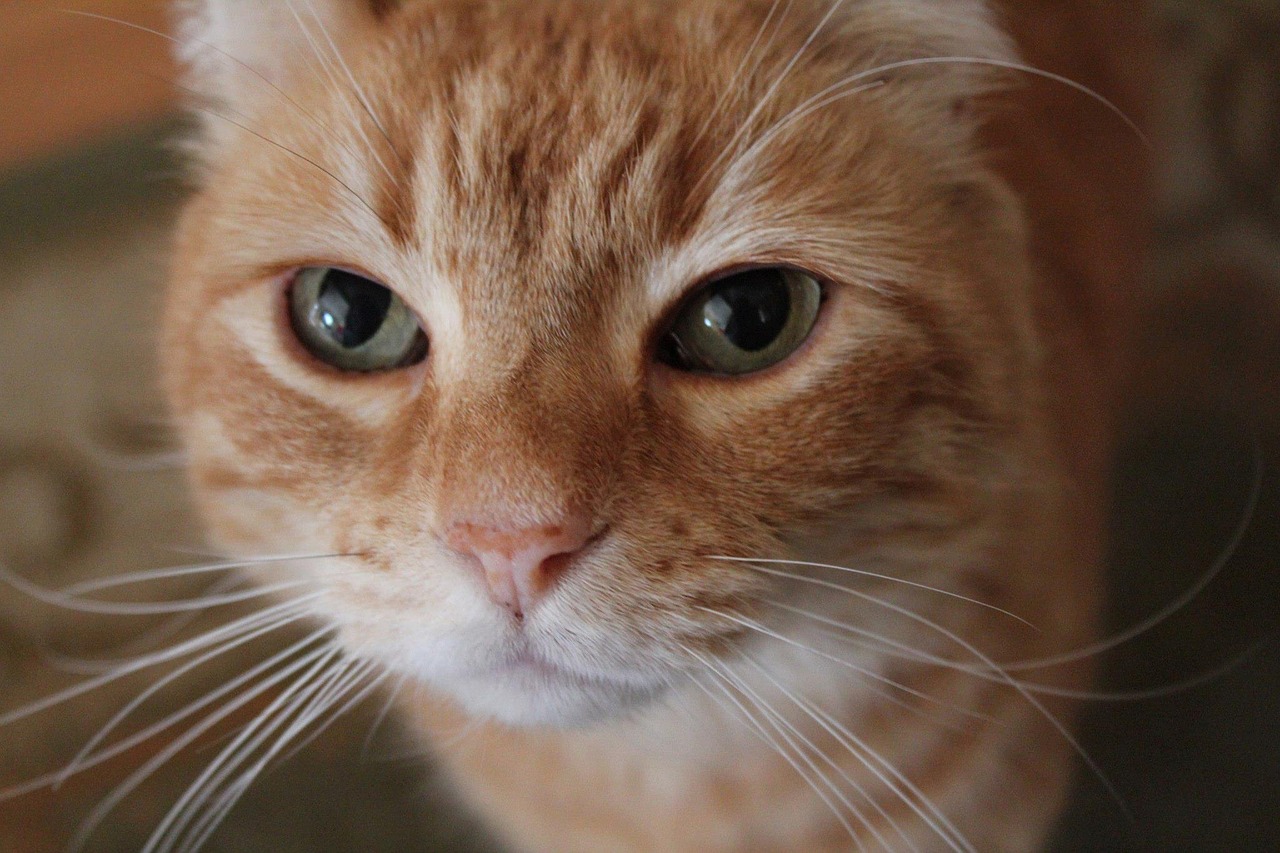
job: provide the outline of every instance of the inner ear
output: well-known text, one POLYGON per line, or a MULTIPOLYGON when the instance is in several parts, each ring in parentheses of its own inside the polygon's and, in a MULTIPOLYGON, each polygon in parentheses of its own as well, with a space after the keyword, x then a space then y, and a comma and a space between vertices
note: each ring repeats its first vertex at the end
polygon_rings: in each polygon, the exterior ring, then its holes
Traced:
POLYGON ((242 115, 252 115, 261 103, 279 95, 272 87, 286 87, 289 75, 304 69, 311 73, 327 74, 323 64, 332 64, 332 73, 342 74, 333 58, 359 35, 391 13, 399 4, 393 0, 185 0, 177 5, 179 57, 187 67, 187 85, 208 108, 229 110, 242 115))

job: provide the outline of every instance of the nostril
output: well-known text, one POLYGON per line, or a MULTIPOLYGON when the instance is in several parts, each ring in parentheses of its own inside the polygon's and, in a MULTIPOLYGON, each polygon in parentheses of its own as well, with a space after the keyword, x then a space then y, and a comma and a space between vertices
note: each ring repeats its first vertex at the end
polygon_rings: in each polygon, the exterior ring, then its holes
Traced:
POLYGON ((546 594, 558 579, 569 570, 575 557, 594 539, 589 521, 584 518, 572 517, 555 524, 525 527, 459 522, 449 525, 445 540, 455 551, 472 556, 483 570, 485 581, 494 600, 518 615, 546 594))
POLYGON ((547 583, 552 583, 569 568, 570 564, 581 548, 570 551, 566 551, 553 554, 545 558, 539 568, 547 583))

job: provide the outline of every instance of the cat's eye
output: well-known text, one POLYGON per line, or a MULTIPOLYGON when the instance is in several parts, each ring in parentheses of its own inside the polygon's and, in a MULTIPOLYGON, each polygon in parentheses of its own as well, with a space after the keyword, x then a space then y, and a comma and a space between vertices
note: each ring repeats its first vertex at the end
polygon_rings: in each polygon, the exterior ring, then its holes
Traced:
POLYGON ((302 269, 293 279, 288 295, 290 319, 294 332, 303 345, 318 359, 342 371, 368 373, 392 370, 421 362, 428 353, 428 340, 417 318, 399 297, 383 285, 352 272, 330 267, 315 267, 302 269))
POLYGON ((815 278, 798 270, 786 268, 758 268, 729 275, 705 285, 682 307, 660 346, 658 358, 665 363, 682 370, 736 376, 757 372, 782 362, 798 350, 814 329, 822 303, 823 288, 815 278))

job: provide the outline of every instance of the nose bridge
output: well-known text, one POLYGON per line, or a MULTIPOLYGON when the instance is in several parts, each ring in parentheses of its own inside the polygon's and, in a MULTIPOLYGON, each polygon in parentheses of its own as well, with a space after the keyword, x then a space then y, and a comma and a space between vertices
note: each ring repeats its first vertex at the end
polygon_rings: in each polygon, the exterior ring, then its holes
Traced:
POLYGON ((483 383, 462 383, 437 415, 441 432, 433 452, 438 464, 438 520, 443 526, 460 522, 504 529, 530 528, 558 524, 564 517, 588 514, 603 499, 612 466, 610 457, 616 446, 615 417, 608 411, 607 392, 584 370, 576 370, 538 358, 529 360, 483 383))

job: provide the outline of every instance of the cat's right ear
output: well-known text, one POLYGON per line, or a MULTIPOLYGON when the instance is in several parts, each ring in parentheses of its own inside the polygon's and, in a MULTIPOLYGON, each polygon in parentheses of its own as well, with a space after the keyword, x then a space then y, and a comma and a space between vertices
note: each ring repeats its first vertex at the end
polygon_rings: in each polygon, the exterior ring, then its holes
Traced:
POLYGON ((213 143, 235 129, 229 120, 242 123, 272 103, 278 104, 291 75, 299 73, 321 74, 354 33, 377 22, 395 3, 390 0, 177 0, 178 56, 187 69, 185 83, 203 117, 206 142, 213 143))

